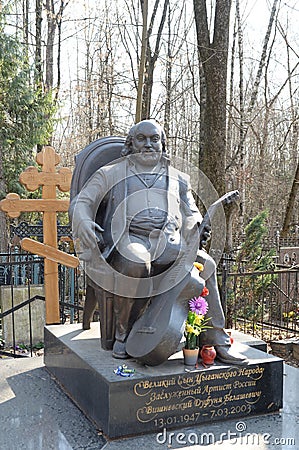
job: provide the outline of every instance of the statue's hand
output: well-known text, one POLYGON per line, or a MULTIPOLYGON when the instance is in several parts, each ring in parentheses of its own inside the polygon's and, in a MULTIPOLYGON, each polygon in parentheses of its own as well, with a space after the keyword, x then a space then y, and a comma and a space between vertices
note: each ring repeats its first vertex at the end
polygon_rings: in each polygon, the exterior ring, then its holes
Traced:
MULTIPOLYGON (((97 230, 96 228, 96 232, 95 230, 97 245, 98 247, 101 252, 105 249, 106 245, 104 240, 102 232, 97 230)), ((96 225, 99 227, 97 224, 96 225)))
POLYGON ((211 236, 211 226, 209 225, 205 225, 200 239, 199 247, 200 249, 206 246, 208 241, 210 240, 211 236))
POLYGON ((92 250, 98 246, 101 251, 105 246, 104 240, 102 234, 103 229, 95 222, 91 220, 84 220, 80 222, 77 238, 80 242, 80 246, 82 249, 84 251, 88 249, 92 250))

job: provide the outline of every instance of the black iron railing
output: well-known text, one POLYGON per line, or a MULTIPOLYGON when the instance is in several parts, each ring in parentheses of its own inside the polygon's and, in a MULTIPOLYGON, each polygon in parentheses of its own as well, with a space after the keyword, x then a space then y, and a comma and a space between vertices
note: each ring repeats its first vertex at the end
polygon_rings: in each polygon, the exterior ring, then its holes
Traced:
MULTIPOLYGON (((43 259, 30 254, 14 252, 0 255, 0 354, 11 355, 15 357, 27 355, 32 356, 35 350, 43 347, 43 329, 45 322, 45 302, 43 285, 44 281, 44 268, 43 259)), ((82 316, 85 287, 85 276, 80 269, 74 269, 59 265, 59 285, 60 319, 61 323, 76 323, 82 321, 82 316)))
POLYGON ((267 341, 282 336, 299 335, 299 267, 277 270, 258 272, 232 272, 224 265, 220 278, 220 283, 222 294, 223 307, 225 311, 228 328, 234 328, 258 337, 267 341))

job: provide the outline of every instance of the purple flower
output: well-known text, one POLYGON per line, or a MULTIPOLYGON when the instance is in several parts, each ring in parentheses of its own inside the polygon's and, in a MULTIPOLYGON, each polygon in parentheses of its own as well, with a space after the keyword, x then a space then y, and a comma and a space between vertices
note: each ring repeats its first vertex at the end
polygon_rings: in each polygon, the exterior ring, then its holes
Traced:
POLYGON ((208 304, 206 300, 203 297, 199 296, 198 298, 194 297, 193 299, 189 300, 189 306, 191 311, 194 312, 199 315, 204 315, 207 313, 208 309, 208 304))

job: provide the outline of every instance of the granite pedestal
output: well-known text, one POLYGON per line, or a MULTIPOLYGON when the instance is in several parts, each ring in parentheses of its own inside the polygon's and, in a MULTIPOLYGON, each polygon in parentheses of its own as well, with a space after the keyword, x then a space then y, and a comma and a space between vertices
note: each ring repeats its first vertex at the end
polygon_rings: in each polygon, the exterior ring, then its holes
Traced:
POLYGON ((93 323, 90 330, 83 331, 80 324, 72 325, 54 325, 45 327, 45 365, 64 390, 87 416, 111 439, 131 435, 136 435, 148 432, 160 432, 164 430, 229 419, 245 418, 252 415, 265 414, 277 411, 282 407, 282 393, 283 360, 241 343, 239 334, 233 345, 251 360, 248 366, 231 366, 216 362, 213 366, 205 367, 200 363, 194 370, 184 366, 182 351, 178 352, 161 365, 154 367, 144 366, 132 359, 123 361, 112 358, 111 352, 100 349, 99 323, 93 323), (124 363, 135 370, 134 376, 125 378, 115 374, 113 370, 124 363))

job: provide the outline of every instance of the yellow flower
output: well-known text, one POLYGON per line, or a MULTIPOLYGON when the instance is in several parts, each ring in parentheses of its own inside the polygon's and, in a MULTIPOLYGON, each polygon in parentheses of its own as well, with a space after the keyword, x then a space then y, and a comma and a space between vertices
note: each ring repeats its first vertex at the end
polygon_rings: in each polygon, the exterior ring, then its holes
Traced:
POLYGON ((196 262, 193 263, 193 265, 200 271, 198 272, 202 272, 204 268, 203 264, 196 262))
POLYGON ((195 331, 195 330, 192 325, 191 325, 187 323, 186 326, 186 333, 194 333, 195 331))
POLYGON ((196 315, 194 322, 195 325, 200 325, 204 318, 204 316, 202 315, 196 315))

